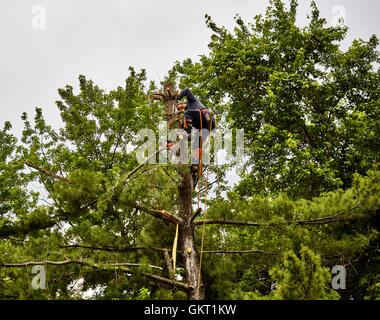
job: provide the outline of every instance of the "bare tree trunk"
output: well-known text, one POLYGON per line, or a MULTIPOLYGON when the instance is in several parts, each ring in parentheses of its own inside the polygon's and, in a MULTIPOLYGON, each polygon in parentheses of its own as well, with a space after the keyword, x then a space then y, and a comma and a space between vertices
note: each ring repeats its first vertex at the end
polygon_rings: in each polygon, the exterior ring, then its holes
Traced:
POLYGON ((191 219, 192 215, 192 201, 193 181, 190 173, 184 173, 182 177, 182 183, 178 186, 179 194, 179 214, 183 222, 180 229, 180 236, 179 240, 181 249, 182 258, 184 265, 187 282, 192 288, 192 290, 188 292, 188 299, 194 300, 196 299, 201 300, 205 299, 202 283, 202 278, 200 277, 199 293, 198 290, 198 278, 200 270, 199 257, 196 247, 194 231, 195 226, 191 219))
MULTIPOLYGON (((179 226, 179 242, 187 283, 192 288, 187 293, 189 299, 193 300, 197 299, 201 300, 205 299, 204 290, 202 283, 202 277, 200 277, 199 293, 198 290, 198 280, 200 263, 199 262, 199 256, 196 247, 194 229, 195 231, 195 225, 192 221, 193 214, 192 209, 193 180, 188 165, 184 164, 178 164, 178 171, 181 172, 181 181, 178 186, 179 198, 179 211, 178 215, 183 220, 179 226)), ((172 123, 177 116, 176 111, 176 93, 173 84, 169 82, 163 84, 163 92, 160 92, 153 96, 153 98, 164 102, 166 119, 168 123, 172 123)), ((172 126, 175 127, 179 127, 179 122, 172 126)))

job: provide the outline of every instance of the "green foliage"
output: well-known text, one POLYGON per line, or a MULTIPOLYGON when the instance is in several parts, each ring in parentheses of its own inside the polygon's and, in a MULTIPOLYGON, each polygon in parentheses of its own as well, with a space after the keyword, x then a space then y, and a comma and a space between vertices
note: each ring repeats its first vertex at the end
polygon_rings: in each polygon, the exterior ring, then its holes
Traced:
POLYGON ((283 266, 284 262, 282 257, 284 252, 302 252, 304 247, 310 248, 320 261, 320 267, 329 270, 336 264, 346 265, 350 287, 338 293, 349 300, 351 294, 358 299, 375 295, 370 287, 376 285, 378 272, 376 251, 378 247, 379 231, 378 219, 380 188, 380 173, 372 171, 366 178, 355 176, 352 188, 345 190, 338 190, 312 200, 304 199, 293 200, 284 195, 269 199, 258 196, 243 200, 238 194, 230 193, 229 198, 223 201, 215 200, 206 214, 208 219, 216 219, 242 221, 255 221, 258 227, 214 226, 206 226, 206 239, 205 247, 222 252, 226 251, 257 250, 251 254, 233 255, 213 255, 206 260, 208 294, 214 299, 257 299, 282 298, 272 291, 272 285, 275 281, 269 270, 283 266), (356 271, 360 268, 361 272, 356 271))
MULTIPOLYGON (((147 202, 171 210, 175 205, 171 201, 177 191, 169 182, 169 177, 154 166, 149 167, 145 175, 138 176, 123 189, 112 196, 113 187, 121 182, 125 174, 137 165, 134 150, 142 143, 137 138, 137 132, 142 128, 155 128, 163 113, 156 103, 149 100, 148 94, 156 90, 153 83, 147 88, 143 85, 146 79, 144 70, 138 73, 132 68, 124 86, 107 93, 81 75, 79 79, 79 92, 75 94, 72 86, 58 90, 61 98, 57 105, 61 112, 63 127, 57 132, 45 122, 41 109, 37 108, 34 120, 30 121, 27 114, 21 115, 25 124, 21 144, 9 132, 11 125, 7 122, 0 132, 0 141, 2 145, 0 152, 0 235, 2 239, 0 263, 31 261, 61 261, 67 259, 78 259, 85 262, 86 266, 74 265, 48 266, 47 279, 48 286, 46 290, 30 290, 31 267, 0 270, 1 298, 34 299, 38 298, 59 299, 76 299, 82 297, 87 290, 93 291, 95 299, 129 299, 139 297, 139 284, 147 280, 137 274, 133 282, 123 271, 115 277, 115 270, 95 273, 90 265, 130 261, 137 263, 137 267, 131 266, 132 270, 140 272, 152 272, 150 265, 163 265, 162 256, 150 250, 150 246, 171 247, 172 228, 136 210, 135 205, 147 202), (37 170, 25 170, 24 160, 52 174, 46 174, 37 170), (65 248, 71 244, 77 244, 106 250, 91 250, 84 248, 65 248), (155 184, 168 189, 167 196, 162 196, 155 188, 155 184), (145 246, 145 251, 126 251, 122 248, 145 246), (71 183, 55 179, 52 175, 70 179, 71 183), (31 191, 37 187, 42 190, 42 194, 31 191)), ((148 285, 149 291, 153 293, 154 286, 148 285)))
POLYGON ((273 294, 273 299, 284 300, 303 300, 307 299, 312 300, 329 300, 339 298, 339 294, 331 288, 329 286, 331 282, 331 275, 330 270, 321 266, 320 258, 316 255, 307 247, 302 247, 298 256, 293 252, 288 252, 284 254, 284 260, 283 264, 284 268, 277 266, 271 270, 270 274, 276 282, 276 289, 273 294))
MULTIPOLYGON (((212 33, 209 45, 210 52, 194 62, 189 59, 177 63, 169 73, 170 77, 177 80, 180 87, 192 87, 203 103, 208 104, 217 112, 219 126, 228 125, 245 131, 245 153, 246 159, 239 183, 226 200, 213 202, 207 217, 230 220, 246 220, 272 224, 273 228, 239 228, 227 226, 207 228, 214 239, 208 243, 211 248, 218 246, 222 249, 254 248, 268 252, 299 251, 304 244, 321 256, 325 265, 341 264, 348 265, 349 289, 339 292, 344 299, 362 299, 369 294, 368 288, 376 288, 378 270, 374 267, 379 240, 378 216, 379 212, 377 171, 379 159, 379 86, 380 82, 378 40, 374 34, 368 41, 354 40, 348 50, 342 51, 339 45, 346 35, 347 27, 330 27, 320 15, 316 4, 312 2, 308 25, 302 28, 296 25, 297 1, 291 1, 288 10, 281 0, 272 0, 265 14, 256 16, 253 21, 245 23, 239 16, 235 16, 236 26, 231 31, 219 26, 207 14, 205 20, 212 33), (337 215, 342 221, 320 225, 283 224, 286 221, 321 219, 337 215), (363 180, 359 175, 372 177, 363 180), (219 236, 220 232, 226 232, 225 236, 219 236)), ((223 285, 242 293, 231 297, 241 297, 258 289, 264 297, 270 292, 267 271, 281 262, 277 259, 269 260, 261 255, 259 257, 233 260, 237 266, 236 276, 245 280, 238 286, 236 281, 225 280, 223 285)), ((219 269, 214 273, 220 273, 225 260, 221 260, 219 269)))
POLYGON ((210 16, 206 16, 206 23, 213 33, 209 44, 210 54, 201 56, 199 63, 188 60, 176 64, 170 73, 172 77, 179 77, 180 86, 191 86, 206 104, 212 103, 220 118, 224 118, 233 127, 245 130, 247 157, 246 170, 238 189, 241 196, 249 196, 253 194, 274 195, 285 192, 294 198, 303 197, 311 198, 340 187, 349 188, 355 171, 363 175, 379 161, 379 78, 378 65, 379 61, 378 40, 374 34, 368 41, 355 40, 346 52, 341 51, 339 44, 345 37, 348 28, 326 26, 326 20, 320 17, 317 6, 312 2, 309 24, 301 29, 295 22, 297 2, 292 0, 289 11, 280 0, 272 0, 264 16, 255 16, 254 23, 245 24, 239 16, 235 16, 236 26, 232 32, 215 25, 210 16))
MULTIPOLYGON (((227 165, 212 170, 211 177, 218 172, 220 188, 210 184, 210 190, 228 191, 225 197, 209 192, 206 219, 255 222, 251 225, 206 224, 202 273, 207 299, 379 299, 380 196, 379 145, 379 63, 378 40, 374 35, 367 41, 355 40, 345 53, 338 47, 347 32, 347 27, 328 27, 313 1, 308 25, 302 29, 295 24, 297 1, 291 1, 289 10, 280 0, 271 0, 266 13, 247 24, 237 15, 233 31, 217 26, 207 14, 205 23, 212 31, 208 53, 195 63, 189 59, 176 63, 166 78, 177 82, 180 88, 191 87, 204 104, 217 113, 219 129, 227 126, 245 129, 246 158, 237 188, 229 189, 226 185, 226 171, 235 168, 227 165), (347 290, 332 291, 330 270, 336 263, 347 267, 347 290)), ((185 294, 174 287, 162 287, 147 278, 146 273, 170 279, 167 262, 161 248, 172 248, 175 227, 136 209, 136 205, 178 213, 178 173, 173 166, 148 165, 124 184, 125 175, 137 166, 136 149, 142 142, 136 135, 141 128, 150 128, 158 132, 157 125, 163 117, 163 108, 147 96, 157 90, 153 82, 146 88, 146 73, 131 68, 124 87, 106 92, 80 74, 78 92, 70 85, 58 90, 61 99, 56 102, 61 113, 62 127, 57 131, 46 123, 41 109, 37 108, 33 119, 23 113, 24 129, 20 142, 10 133, 11 123, 5 122, 0 134, 0 299, 186 299, 185 294), (82 263, 47 266, 47 290, 31 289, 31 267, 5 267, 4 264, 32 261, 64 261, 70 259, 82 263), (25 161, 45 170, 45 173, 25 166, 25 161), (135 263, 122 266, 116 263, 135 263)), ((186 282, 183 263, 179 254, 177 264, 177 278, 186 282)), ((201 244, 202 228, 196 226, 195 233, 198 250, 201 244)))
MULTIPOLYGON (((331 279, 331 274, 328 268, 322 267, 321 258, 310 249, 302 245, 300 251, 296 253, 292 251, 287 251, 283 254, 282 261, 270 270, 269 275, 271 290, 269 294, 264 295, 254 288, 251 290, 244 290, 244 287, 235 289, 232 294, 232 298, 239 299, 270 300, 334 300, 339 299, 339 294, 330 287, 331 279)), ((242 281, 246 285, 247 281, 243 276, 242 281)))

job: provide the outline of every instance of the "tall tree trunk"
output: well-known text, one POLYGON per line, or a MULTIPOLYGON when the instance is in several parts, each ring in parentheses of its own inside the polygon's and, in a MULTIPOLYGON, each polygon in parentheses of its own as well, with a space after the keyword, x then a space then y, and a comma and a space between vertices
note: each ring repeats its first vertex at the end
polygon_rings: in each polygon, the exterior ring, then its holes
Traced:
MULTIPOLYGON (((193 214, 192 205, 193 181, 188 165, 184 164, 177 164, 180 173, 181 171, 181 181, 178 187, 179 201, 179 216, 182 220, 182 222, 179 226, 179 245, 186 276, 187 284, 193 288, 188 291, 188 299, 194 300, 197 299, 201 300, 205 299, 204 290, 202 283, 202 277, 200 276, 199 292, 198 289, 198 280, 200 269, 199 256, 196 247, 194 229, 195 231, 195 226, 191 219, 193 214)), ((160 94, 162 100, 165 106, 165 113, 167 122, 170 123, 177 117, 176 110, 176 95, 173 84, 169 82, 163 84, 163 93, 160 94)), ((179 122, 172 126, 175 127, 179 127, 179 122)))
POLYGON ((194 223, 191 221, 192 213, 192 201, 193 181, 190 173, 184 173, 182 176, 182 183, 178 186, 179 196, 179 214, 183 221, 180 230, 180 235, 179 240, 181 251, 187 282, 193 288, 188 293, 188 299, 194 300, 197 299, 202 300, 205 298, 202 283, 202 277, 200 277, 200 281, 199 292, 198 289, 198 278, 200 270, 199 257, 196 247, 194 231, 195 227, 194 223))

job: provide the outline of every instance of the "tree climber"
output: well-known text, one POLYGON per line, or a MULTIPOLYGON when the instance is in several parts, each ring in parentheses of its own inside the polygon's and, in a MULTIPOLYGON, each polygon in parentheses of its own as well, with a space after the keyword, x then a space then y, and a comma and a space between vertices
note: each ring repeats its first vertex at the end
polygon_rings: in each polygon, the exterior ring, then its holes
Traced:
POLYGON ((191 141, 191 134, 192 128, 199 130, 196 135, 196 137, 193 141, 192 148, 193 151, 191 169, 193 176, 198 172, 200 160, 202 157, 202 144, 205 143, 211 131, 215 129, 215 121, 213 113, 204 106, 194 95, 188 87, 187 89, 182 90, 177 97, 177 101, 186 96, 187 98, 187 103, 179 101, 176 108, 180 111, 184 111, 184 116, 181 122, 181 128, 184 129, 188 136, 188 140, 191 141))

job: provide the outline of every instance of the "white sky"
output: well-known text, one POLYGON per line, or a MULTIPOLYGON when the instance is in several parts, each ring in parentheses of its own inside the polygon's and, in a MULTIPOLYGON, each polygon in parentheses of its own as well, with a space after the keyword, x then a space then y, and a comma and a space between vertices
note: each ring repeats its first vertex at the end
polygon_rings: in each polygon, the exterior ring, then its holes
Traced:
MULTIPOLYGON (((123 85, 128 73, 128 66, 147 69, 148 80, 161 80, 176 60, 182 60, 188 57, 196 59, 199 54, 206 53, 210 34, 204 22, 204 14, 210 14, 218 25, 223 25, 230 29, 234 25, 233 18, 236 13, 240 14, 245 21, 251 21, 256 14, 263 13, 269 0, 195 0, 191 1, 173 0, 0 0, 0 128, 5 120, 10 120, 18 137, 22 128, 21 113, 25 111, 32 116, 35 107, 43 107, 43 112, 49 123, 55 127, 59 125, 60 119, 55 103, 58 98, 57 89, 69 84, 76 88, 78 75, 83 74, 104 89, 110 90, 123 85), (35 29, 37 15, 41 11, 35 11, 38 5, 43 7, 46 14, 45 29, 35 29)), ((379 24, 380 0, 316 0, 322 16, 331 24, 338 15, 345 15, 345 22, 350 28, 345 47, 355 38, 369 39, 371 34, 379 34, 379 24)), ((310 0, 300 0, 298 24, 305 25, 310 0)))

